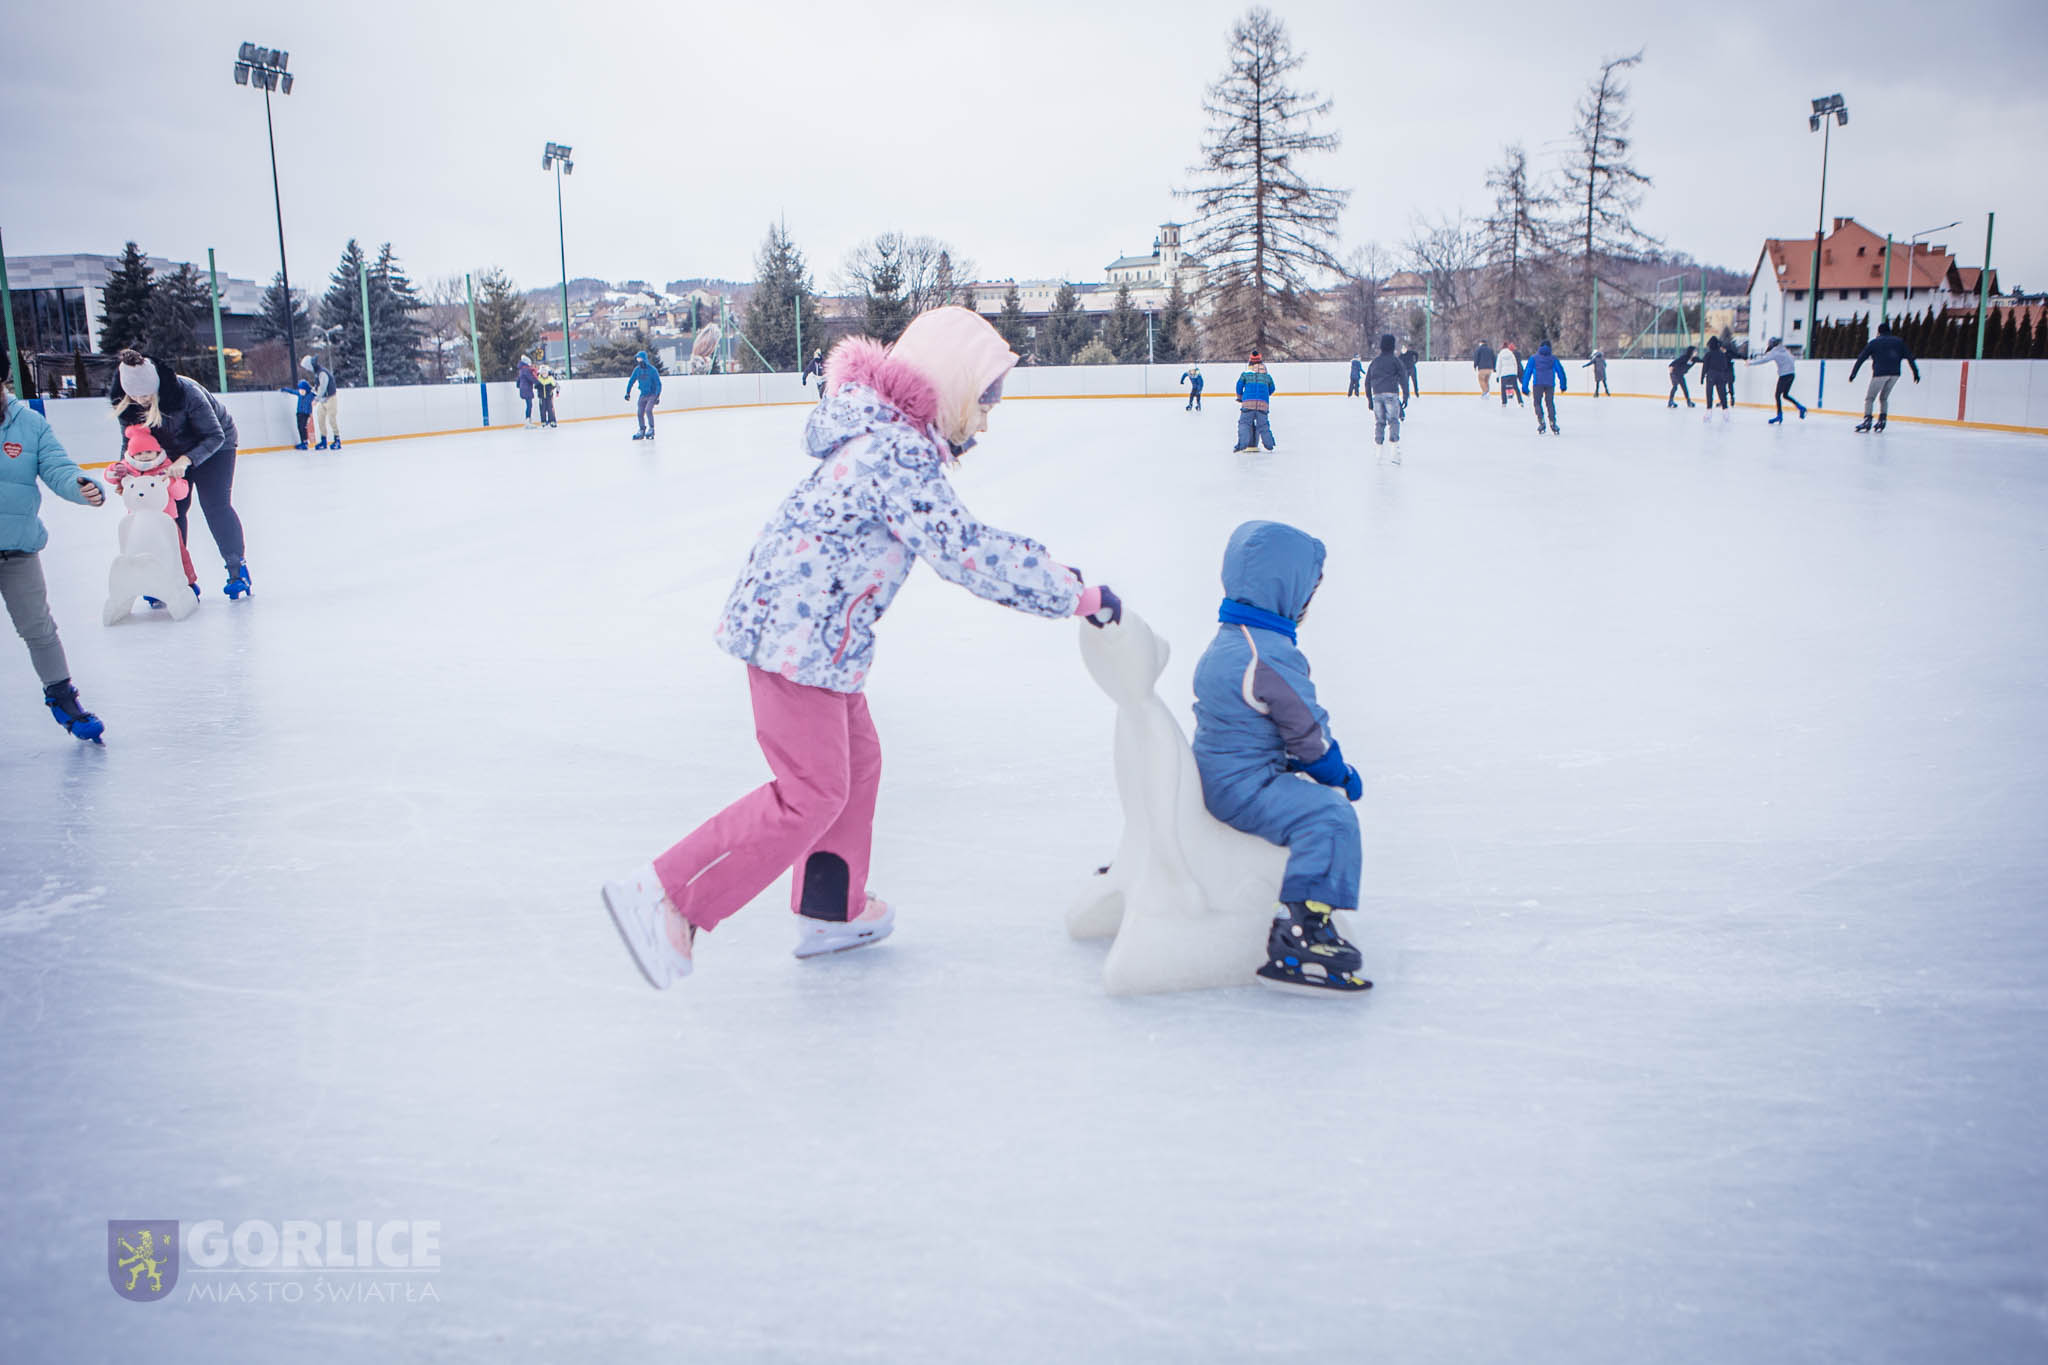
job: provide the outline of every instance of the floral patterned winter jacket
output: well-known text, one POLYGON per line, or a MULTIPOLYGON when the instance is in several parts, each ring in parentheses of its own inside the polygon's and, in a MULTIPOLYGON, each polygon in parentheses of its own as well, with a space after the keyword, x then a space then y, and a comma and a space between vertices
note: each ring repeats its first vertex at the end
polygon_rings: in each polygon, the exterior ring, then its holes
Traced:
POLYGON ((1032 540, 982 524, 959 502, 946 476, 947 448, 934 429, 913 419, 862 378, 890 387, 878 345, 865 368, 856 354, 837 390, 813 411, 806 429, 807 451, 820 464, 783 502, 762 532, 714 633, 720 646, 745 662, 802 684, 847 693, 860 691, 873 664, 875 627, 920 557, 944 578, 994 602, 1051 619, 1075 614, 1084 591, 1077 575, 1032 540))

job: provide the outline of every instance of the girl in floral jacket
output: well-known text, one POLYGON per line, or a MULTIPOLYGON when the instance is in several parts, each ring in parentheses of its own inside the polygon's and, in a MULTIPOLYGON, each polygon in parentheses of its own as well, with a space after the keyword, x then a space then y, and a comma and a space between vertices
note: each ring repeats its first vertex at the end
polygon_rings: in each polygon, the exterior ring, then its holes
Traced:
POLYGON ((811 414, 804 439, 816 467, 783 502, 762 532, 714 632, 720 646, 746 664, 757 735, 775 779, 718 813, 654 862, 603 888, 606 905, 642 972, 659 989, 690 973, 695 931, 711 929, 794 866, 792 905, 799 917, 799 958, 864 946, 891 933, 894 910, 866 890, 881 749, 861 690, 873 663, 876 625, 920 558, 945 579, 991 601, 1049 619, 1082 615, 1098 626, 1121 620, 1121 603, 1107 586, 1090 586, 1036 542, 980 523, 958 500, 944 471, 985 429, 1005 377, 1018 360, 985 319, 952 306, 919 315, 893 347, 856 337, 836 347, 826 367, 827 398, 811 414))

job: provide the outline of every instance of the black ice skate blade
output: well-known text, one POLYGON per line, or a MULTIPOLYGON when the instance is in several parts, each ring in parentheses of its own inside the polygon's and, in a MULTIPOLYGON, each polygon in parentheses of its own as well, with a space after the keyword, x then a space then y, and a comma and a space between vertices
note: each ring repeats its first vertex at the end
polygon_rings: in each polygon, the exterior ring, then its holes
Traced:
POLYGON ((1285 993, 1311 995, 1324 997, 1361 994, 1372 989, 1372 983, 1360 977, 1361 985, 1339 984, 1332 980, 1288 973, 1270 975, 1265 967, 1255 972, 1255 981, 1263 987, 1285 993))

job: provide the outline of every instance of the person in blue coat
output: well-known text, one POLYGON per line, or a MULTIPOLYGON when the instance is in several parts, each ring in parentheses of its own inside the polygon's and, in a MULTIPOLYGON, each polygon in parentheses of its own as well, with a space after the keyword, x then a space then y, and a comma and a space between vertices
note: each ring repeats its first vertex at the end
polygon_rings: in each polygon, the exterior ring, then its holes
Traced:
POLYGON ((1553 434, 1558 434, 1555 404, 1555 393, 1568 390, 1564 368, 1552 351, 1550 341, 1544 340, 1527 364, 1523 379, 1534 405, 1540 434, 1544 432, 1546 408, 1548 412, 1548 429, 1553 434))
POLYGON ((1270 401, 1276 387, 1263 362, 1261 352, 1254 351, 1249 356, 1248 369, 1241 373, 1235 385, 1235 394, 1241 405, 1237 441, 1233 454, 1253 450, 1261 441, 1268 452, 1276 448, 1270 425, 1270 401))
POLYGON ((1194 669, 1195 732, 1192 744, 1206 807, 1220 821, 1289 849, 1289 856, 1268 941, 1268 960, 1257 975, 1271 984, 1319 990, 1361 991, 1372 984, 1359 974, 1363 956, 1333 927, 1332 912, 1357 907, 1362 859, 1359 825, 1350 805, 1362 796, 1362 781, 1332 736, 1296 635, 1321 580, 1326 551, 1321 541, 1286 523, 1255 519, 1235 528, 1224 552, 1218 631, 1194 669))
POLYGON ((99 741, 105 727, 80 702, 49 606, 39 555, 49 536, 38 514, 41 495, 38 480, 66 500, 97 507, 105 504, 104 488, 74 464, 42 415, 0 385, 0 593, 14 627, 27 646, 32 663, 44 688, 44 703, 59 724, 80 740, 99 741))
POLYGON ((294 448, 302 451, 307 450, 311 431, 314 397, 312 385, 309 380, 300 379, 294 387, 281 387, 279 392, 294 395, 296 399, 296 424, 300 439, 294 448))
POLYGON ((639 395, 636 411, 637 427, 633 440, 655 439, 654 411, 662 388, 661 375, 645 350, 636 353, 636 365, 630 376, 625 397, 631 399, 637 386, 639 395))
POLYGON ((1190 386, 1190 395, 1184 410, 1200 411, 1202 406, 1201 398, 1205 382, 1199 365, 1190 364, 1180 377, 1179 382, 1190 386))

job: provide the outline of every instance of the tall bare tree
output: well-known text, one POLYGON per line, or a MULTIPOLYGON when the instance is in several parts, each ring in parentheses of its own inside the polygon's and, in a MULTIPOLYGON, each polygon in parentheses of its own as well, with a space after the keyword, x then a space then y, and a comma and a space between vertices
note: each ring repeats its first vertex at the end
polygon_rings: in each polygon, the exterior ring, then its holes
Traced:
POLYGON ((1367 357, 1376 352, 1379 337, 1391 321, 1385 316, 1380 294, 1386 280, 1393 270, 1393 259, 1386 249, 1376 242, 1369 242, 1352 250, 1345 262, 1338 314, 1343 330, 1337 350, 1348 349, 1367 357))
POLYGON ((1518 144, 1504 147, 1502 162, 1489 169, 1486 183, 1495 193, 1495 209, 1483 222, 1485 261, 1491 276, 1492 296, 1489 303, 1495 327, 1506 337, 1545 330, 1536 296, 1552 274, 1560 229, 1556 220, 1559 198, 1532 175, 1525 150, 1518 144))
POLYGON ((1434 320, 1428 331, 1431 356, 1440 348, 1447 351, 1470 339, 1468 318, 1480 281, 1480 267, 1485 257, 1485 238, 1460 215, 1430 221, 1417 218, 1405 244, 1418 272, 1428 281, 1430 306, 1434 309, 1434 320))
POLYGON ((1656 248, 1658 241, 1636 227, 1632 216, 1652 178, 1638 171, 1629 160, 1632 116, 1628 107, 1628 89, 1620 74, 1640 64, 1644 54, 1641 50, 1629 56, 1607 59, 1579 103, 1573 148, 1564 166, 1565 198, 1571 206, 1580 261, 1581 302, 1587 313, 1587 347, 1596 346, 1595 285, 1600 257, 1656 248))
POLYGON ((1310 277, 1342 269, 1332 254, 1338 218, 1349 192, 1310 183, 1297 167, 1298 158, 1338 147, 1338 135, 1317 130, 1331 105, 1316 94, 1295 89, 1288 79, 1304 62, 1290 45, 1283 23, 1265 7, 1254 7, 1232 28, 1228 72, 1208 89, 1202 106, 1209 119, 1201 164, 1190 169, 1197 187, 1181 192, 1197 204, 1189 251, 1207 266, 1201 297, 1209 312, 1203 323, 1211 342, 1290 355, 1301 348, 1304 332, 1317 322, 1310 277))

